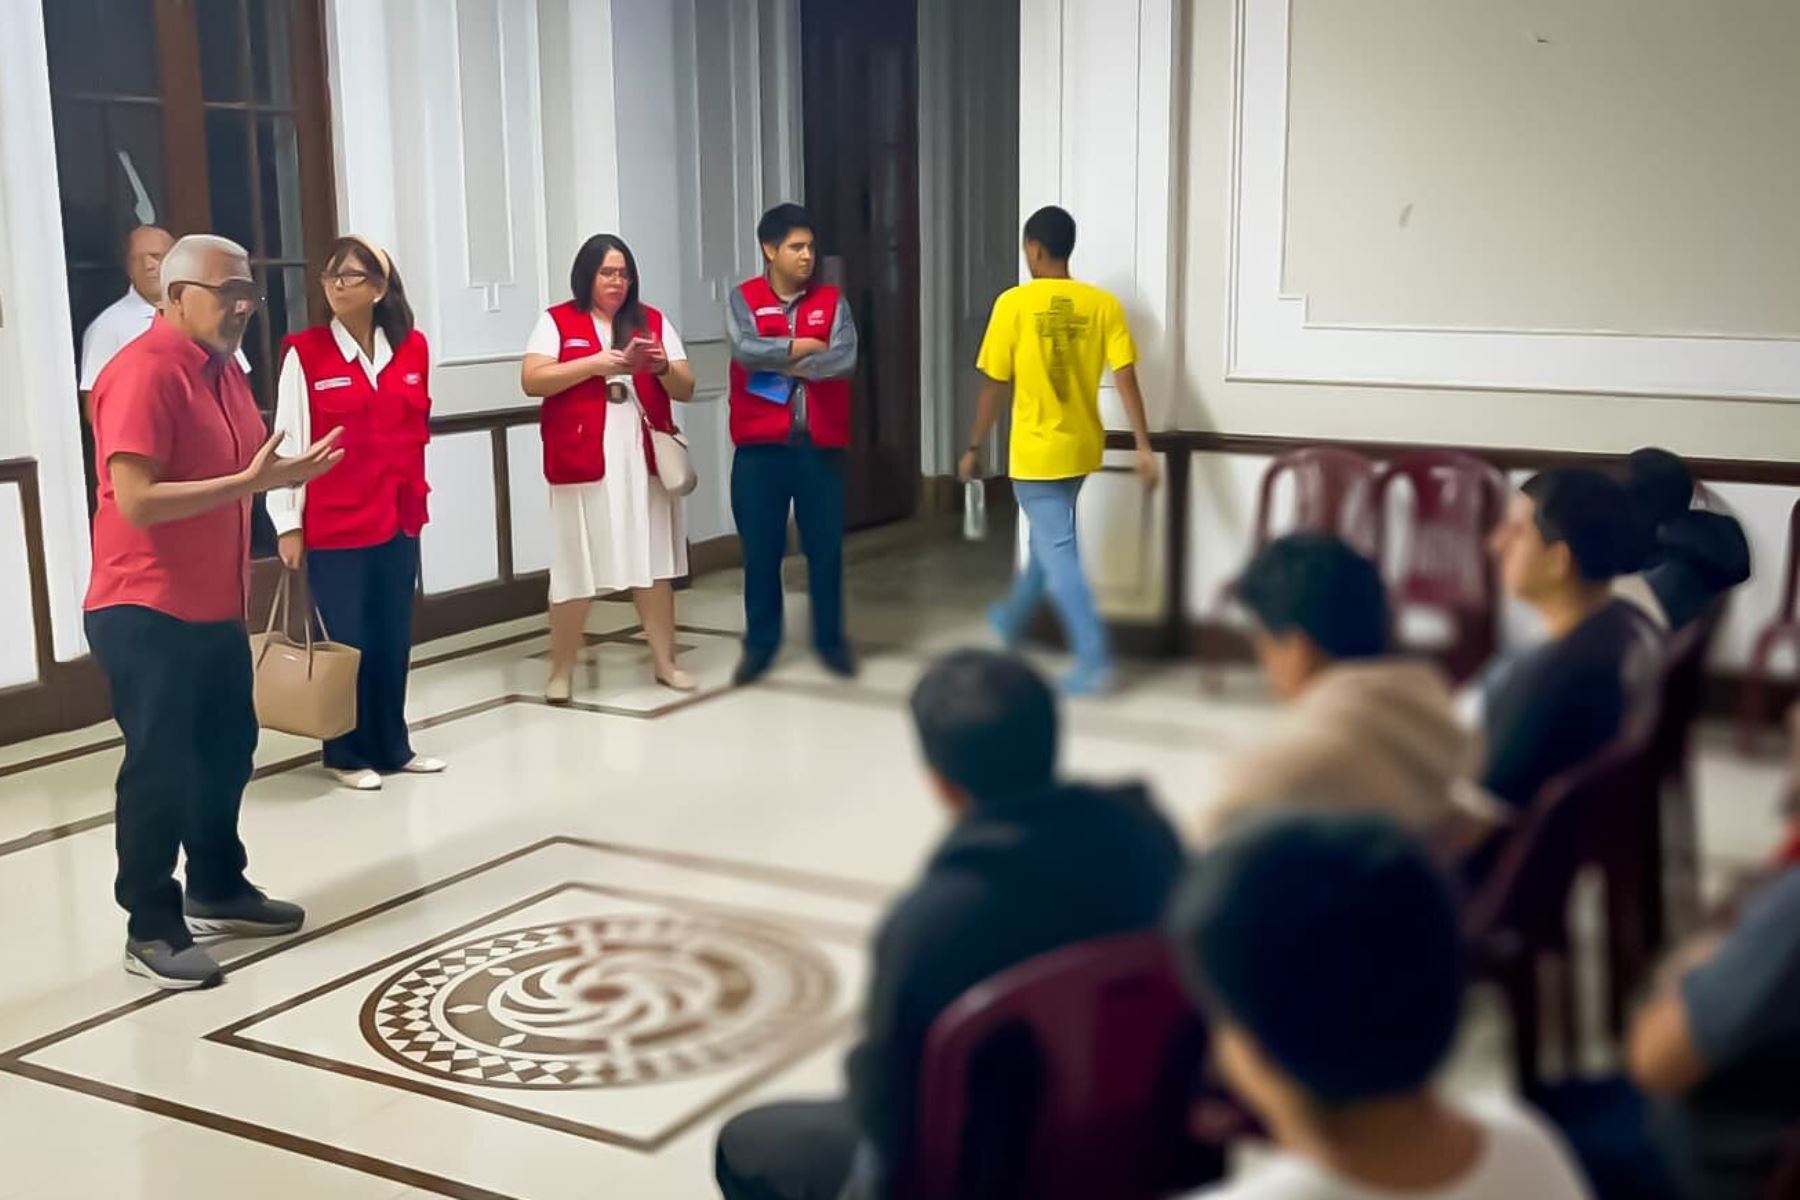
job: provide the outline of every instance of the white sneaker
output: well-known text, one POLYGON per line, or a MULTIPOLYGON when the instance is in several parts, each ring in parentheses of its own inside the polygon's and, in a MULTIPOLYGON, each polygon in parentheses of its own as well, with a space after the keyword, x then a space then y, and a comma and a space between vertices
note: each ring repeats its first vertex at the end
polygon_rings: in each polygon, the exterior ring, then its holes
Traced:
POLYGON ((359 791, 370 792, 382 790, 382 778, 377 772, 368 769, 350 770, 333 770, 329 771, 341 786, 359 791))
POLYGON ((552 676, 546 686, 544 693, 544 698, 547 703, 554 706, 562 706, 570 704, 572 699, 572 680, 569 675, 562 676, 552 676))
POLYGON ((438 758, 423 756, 416 756, 402 766, 401 771, 405 773, 416 774, 435 774, 444 772, 447 768, 447 761, 438 758))

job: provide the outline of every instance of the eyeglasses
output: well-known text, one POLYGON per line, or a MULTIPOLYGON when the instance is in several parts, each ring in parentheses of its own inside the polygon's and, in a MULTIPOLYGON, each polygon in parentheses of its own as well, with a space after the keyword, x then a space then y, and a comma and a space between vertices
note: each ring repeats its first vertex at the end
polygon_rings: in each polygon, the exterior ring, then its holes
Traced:
POLYGON ((599 278, 609 281, 628 281, 631 277, 627 268, 601 267, 597 273, 599 278))
POLYGON ((262 308, 266 302, 264 294, 253 282, 236 280, 216 285, 193 281, 184 280, 164 285, 167 291, 177 286, 192 286, 202 288, 214 294, 227 308, 242 312, 252 312, 262 308))
POLYGON ((371 277, 368 273, 361 271, 350 270, 334 273, 323 273, 321 279, 327 285, 346 290, 365 285, 371 281, 371 277))

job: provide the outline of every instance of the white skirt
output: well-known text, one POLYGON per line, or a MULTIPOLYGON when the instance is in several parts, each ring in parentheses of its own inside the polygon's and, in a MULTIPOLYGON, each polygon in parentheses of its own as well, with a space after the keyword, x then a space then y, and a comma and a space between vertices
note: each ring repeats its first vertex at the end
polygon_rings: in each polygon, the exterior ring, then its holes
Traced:
POLYGON ((687 541, 681 503, 663 488, 645 461, 641 425, 634 405, 613 403, 608 409, 604 435, 606 474, 598 482, 549 486, 553 545, 549 593, 550 603, 561 603, 625 589, 649 587, 659 580, 678 578, 688 573, 687 541))

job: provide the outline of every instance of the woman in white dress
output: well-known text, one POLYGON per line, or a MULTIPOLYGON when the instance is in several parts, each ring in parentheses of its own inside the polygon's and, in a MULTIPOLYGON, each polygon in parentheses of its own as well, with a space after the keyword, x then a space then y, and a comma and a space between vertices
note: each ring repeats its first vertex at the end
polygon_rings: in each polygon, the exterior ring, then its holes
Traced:
POLYGON ((571 299, 548 310, 540 319, 523 355, 522 386, 527 395, 543 398, 541 425, 554 540, 549 590, 552 662, 545 699, 560 705, 571 699, 573 669, 583 645, 590 603, 600 593, 630 589, 653 656, 656 681, 678 691, 693 691, 695 679, 676 665, 673 580, 687 574, 687 547, 682 509, 656 477, 648 429, 675 431, 670 402, 691 400, 695 384, 679 334, 660 312, 640 302, 636 262, 626 244, 613 234, 599 234, 585 242, 571 268, 571 299))

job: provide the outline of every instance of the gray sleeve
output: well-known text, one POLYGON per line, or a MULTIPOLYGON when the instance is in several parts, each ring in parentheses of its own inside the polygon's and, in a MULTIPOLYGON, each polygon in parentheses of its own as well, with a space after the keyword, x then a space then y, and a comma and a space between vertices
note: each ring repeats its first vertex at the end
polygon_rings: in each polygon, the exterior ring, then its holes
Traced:
POLYGON ((858 354, 858 339, 853 315, 847 300, 840 295, 837 312, 827 350, 804 359, 796 368, 795 374, 807 379, 832 379, 846 377, 854 373, 858 354))
POLYGON ((789 339, 764 337, 758 334, 748 302, 740 290, 733 289, 727 302, 726 323, 732 359, 750 370, 772 370, 788 373, 792 364, 789 339))
POLYGON ((1685 1011, 1695 1044, 1710 1073, 1726 1069, 1776 1045, 1787 1044, 1800 1037, 1800 941, 1800 868, 1789 868, 1748 903, 1740 923, 1712 959, 1685 975, 1681 987, 1685 1011))

